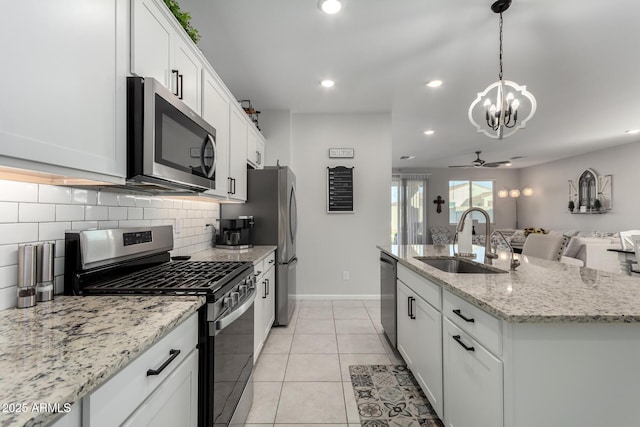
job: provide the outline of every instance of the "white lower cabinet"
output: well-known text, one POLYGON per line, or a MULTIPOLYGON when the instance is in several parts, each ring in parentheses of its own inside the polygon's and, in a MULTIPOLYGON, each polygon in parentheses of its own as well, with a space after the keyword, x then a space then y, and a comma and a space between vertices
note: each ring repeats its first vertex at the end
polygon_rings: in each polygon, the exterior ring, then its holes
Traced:
POLYGON ((254 305, 254 363, 256 362, 272 327, 275 319, 275 252, 272 252, 263 259, 255 263, 254 267, 256 278, 256 290, 257 294, 254 305))
POLYGON ((444 353, 445 425, 449 427, 496 427, 503 426, 503 370, 502 361, 498 359, 471 337, 445 317, 443 326, 444 332, 444 353))
POLYGON ((198 312, 189 318, 93 392, 82 399, 82 427, 109 427, 117 425, 136 426, 176 426, 197 427, 198 369, 198 352, 196 348, 198 333, 198 312))
POLYGON ((402 281, 398 280, 397 285, 398 290, 397 297, 397 348, 404 359, 438 415, 442 418, 443 414, 442 351, 442 318, 441 313, 424 300, 421 296, 405 285, 402 281))
POLYGON ((186 359, 143 403, 121 426, 128 427, 145 426, 162 427, 188 426, 193 427, 197 426, 197 403, 198 381, 198 352, 193 350, 186 359))

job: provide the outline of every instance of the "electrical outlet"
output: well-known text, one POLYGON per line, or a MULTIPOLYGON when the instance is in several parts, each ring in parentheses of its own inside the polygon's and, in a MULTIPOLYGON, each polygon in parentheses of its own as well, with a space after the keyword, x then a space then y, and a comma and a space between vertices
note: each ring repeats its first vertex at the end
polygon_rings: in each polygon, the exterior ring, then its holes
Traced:
POLYGON ((345 281, 350 280, 350 276, 349 271, 343 271, 342 275, 342 279, 345 281))

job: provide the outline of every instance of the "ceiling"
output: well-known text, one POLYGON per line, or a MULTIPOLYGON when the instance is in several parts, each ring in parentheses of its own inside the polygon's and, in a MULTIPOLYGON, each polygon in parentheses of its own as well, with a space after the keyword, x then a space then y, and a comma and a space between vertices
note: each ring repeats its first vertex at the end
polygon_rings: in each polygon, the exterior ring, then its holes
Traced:
POLYGON ((512 162, 514 169, 640 140, 640 135, 625 134, 626 130, 640 128, 640 54, 636 44, 640 38, 640 2, 633 0, 586 1, 582 0, 515 0, 504 16, 504 78, 526 86, 536 97, 538 109, 526 128, 499 142, 476 132, 466 114, 477 93, 498 79, 498 16, 490 10, 491 0, 344 0, 341 13, 329 16, 320 11, 315 0, 180 0, 182 8, 192 13, 192 23, 199 31, 203 39, 197 44, 236 97, 250 100, 258 110, 284 109, 296 113, 349 113, 390 112, 392 116, 393 168, 430 168, 469 163, 475 158, 474 150, 482 150, 482 158, 489 162, 524 156, 512 162), (335 80, 335 87, 324 90, 318 81, 328 78, 335 80), (444 80, 441 88, 427 88, 424 83, 434 79, 444 80), (422 134, 427 128, 436 131, 431 137, 422 134), (400 160, 401 155, 414 155, 414 160, 400 160))

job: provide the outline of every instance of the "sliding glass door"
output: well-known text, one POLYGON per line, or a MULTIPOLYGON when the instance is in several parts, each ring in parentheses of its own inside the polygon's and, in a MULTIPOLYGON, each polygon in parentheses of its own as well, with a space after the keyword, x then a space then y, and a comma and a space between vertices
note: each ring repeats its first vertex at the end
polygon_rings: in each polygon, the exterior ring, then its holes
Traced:
POLYGON ((427 193, 427 180, 426 176, 392 176, 391 199, 391 214, 392 222, 391 227, 392 231, 391 240, 391 244, 427 244, 427 211, 426 207, 427 193))

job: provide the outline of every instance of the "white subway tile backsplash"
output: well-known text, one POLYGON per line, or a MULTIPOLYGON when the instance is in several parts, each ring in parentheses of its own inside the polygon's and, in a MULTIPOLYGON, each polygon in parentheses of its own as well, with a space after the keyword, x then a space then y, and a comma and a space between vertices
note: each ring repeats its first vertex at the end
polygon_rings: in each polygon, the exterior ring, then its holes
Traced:
POLYGON ((109 220, 115 221, 116 220, 126 220, 127 218, 127 208, 125 207, 109 207, 109 220))
POLYGON ((71 229, 71 222, 49 222, 45 223, 39 223, 38 238, 40 241, 64 239, 66 231, 71 229))
POLYGON ((42 203, 71 204, 71 188, 58 186, 46 185, 40 184, 38 192, 38 201, 42 203))
POLYGON ((41 241, 56 241, 55 268, 55 285, 57 293, 62 293, 64 268, 64 231, 95 228, 144 227, 162 225, 176 225, 176 218, 181 220, 181 233, 175 235, 173 255, 188 255, 209 247, 212 234, 211 228, 205 228, 204 224, 217 222, 219 209, 217 204, 203 203, 185 200, 163 199, 104 191, 77 189, 0 180, 0 310, 15 307, 16 301, 17 265, 17 254, 19 244, 41 241))
POLYGON ((119 221, 119 228, 140 227, 149 227, 150 225, 150 220, 147 220, 139 219, 137 220, 125 220, 119 221))
POLYGON ((81 205, 56 205, 56 221, 80 221, 85 219, 85 215, 84 213, 85 207, 81 205))
POLYGON ((0 310, 3 310, 15 307, 17 302, 17 287, 10 287, 8 288, 4 288, 0 289, 0 310))
POLYGON ((14 244, 12 245, 6 245, 0 246, 0 266, 12 265, 17 264, 18 244, 14 244))
POLYGON ((76 204, 91 205, 95 205, 97 202, 97 190, 77 189, 72 189, 72 203, 76 204))
POLYGON ((99 191, 98 194, 97 199, 97 203, 98 205, 109 206, 118 206, 118 195, 114 193, 102 191, 99 191))
POLYGON ((38 184, 27 183, 12 181, 0 180, 0 201, 25 202, 38 202, 38 184))
POLYGON ((143 197, 137 196, 136 199, 136 206, 144 208, 147 207, 151 207, 151 198, 147 197, 143 197))
POLYGON ((118 221, 99 221, 98 223, 98 227, 99 229, 103 229, 118 228, 118 221))
POLYGON ((14 202, 0 202, 0 223, 9 223, 18 222, 18 208, 19 204, 14 202))
POLYGON ((85 206, 85 219, 89 221, 104 220, 109 220, 109 208, 105 206, 85 206))
POLYGON ((17 284, 18 265, 11 265, 9 266, 0 267, 0 288, 5 288, 18 285, 17 284))
POLYGON ((55 295, 56 294, 62 294, 64 291, 64 276, 56 276, 54 282, 55 295))
POLYGON ((73 221, 72 224, 72 230, 82 230, 97 229, 98 227, 98 221, 73 221))
POLYGON ((130 195, 126 195, 120 194, 122 195, 118 195, 119 205, 120 206, 128 206, 126 207, 132 206, 136 206, 136 200, 135 196, 130 195))
POLYGON ((19 222, 40 222, 55 221, 55 211, 56 205, 52 204, 32 203, 19 203, 19 222))
POLYGON ((0 224, 0 245, 18 243, 33 242, 38 240, 38 223, 10 223, 8 224, 0 224))
POLYGON ((128 219, 131 220, 136 220, 143 219, 143 208, 128 207, 128 219))

